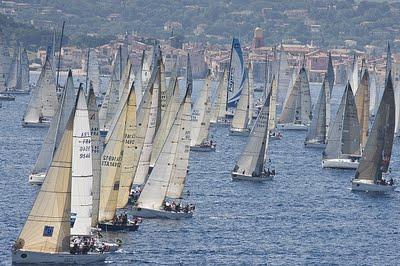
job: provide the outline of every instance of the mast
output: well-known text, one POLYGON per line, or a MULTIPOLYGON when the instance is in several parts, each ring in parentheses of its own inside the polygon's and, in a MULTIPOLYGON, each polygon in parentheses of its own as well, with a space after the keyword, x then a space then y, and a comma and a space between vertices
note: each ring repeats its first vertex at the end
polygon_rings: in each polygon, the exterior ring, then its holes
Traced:
POLYGON ((88 48, 87 57, 87 63, 86 68, 87 66, 86 71, 87 71, 86 73, 86 77, 85 92, 88 92, 89 75, 89 68, 90 52, 90 47, 88 48))

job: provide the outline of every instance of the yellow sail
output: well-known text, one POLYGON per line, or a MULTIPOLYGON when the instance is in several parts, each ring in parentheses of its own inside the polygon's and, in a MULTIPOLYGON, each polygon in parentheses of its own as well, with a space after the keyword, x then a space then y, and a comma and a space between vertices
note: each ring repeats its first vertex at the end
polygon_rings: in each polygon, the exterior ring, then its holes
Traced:
POLYGON ((71 193, 72 140, 73 124, 75 110, 73 110, 68 122, 59 146, 52 161, 42 186, 38 194, 31 211, 16 243, 16 248, 24 250, 47 253, 60 252, 69 252, 70 248, 70 225, 71 193))

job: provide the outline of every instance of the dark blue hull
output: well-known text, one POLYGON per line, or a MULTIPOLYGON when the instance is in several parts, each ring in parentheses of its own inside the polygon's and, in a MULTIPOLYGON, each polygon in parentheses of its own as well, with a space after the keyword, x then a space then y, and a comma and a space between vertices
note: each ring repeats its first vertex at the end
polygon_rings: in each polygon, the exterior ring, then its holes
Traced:
POLYGON ((117 225, 119 224, 103 223, 99 223, 98 226, 100 228, 104 231, 134 231, 138 230, 139 226, 138 224, 129 224, 121 225, 123 224, 117 225))

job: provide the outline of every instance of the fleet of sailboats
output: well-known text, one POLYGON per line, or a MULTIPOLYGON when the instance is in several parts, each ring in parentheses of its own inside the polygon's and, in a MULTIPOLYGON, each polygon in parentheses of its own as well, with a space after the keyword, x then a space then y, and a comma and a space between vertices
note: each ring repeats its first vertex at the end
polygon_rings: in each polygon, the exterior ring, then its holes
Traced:
MULTIPOLYGON (((175 64, 167 86, 166 71, 160 47, 156 46, 149 52, 143 52, 140 68, 135 76, 132 63, 125 46, 120 46, 114 57, 110 80, 103 100, 99 76, 99 65, 94 51, 88 50, 87 59, 86 90, 81 84, 76 94, 71 70, 58 101, 53 52, 47 56, 37 83, 33 89, 22 124, 25 128, 50 126, 28 183, 42 185, 24 226, 13 247, 12 260, 16 263, 75 263, 79 264, 103 262, 108 254, 96 246, 86 252, 74 253, 73 239, 95 238, 95 231, 136 231, 139 226, 139 218, 180 219, 193 217, 194 205, 184 203, 184 189, 188 175, 190 151, 215 151, 216 143, 210 135, 211 124, 230 124, 230 135, 249 136, 231 173, 232 179, 240 181, 259 181, 272 180, 275 175, 268 153, 269 140, 282 138, 279 130, 308 130, 304 143, 306 147, 323 148, 322 168, 357 169, 351 189, 355 191, 385 192, 394 190, 393 180, 384 180, 383 174, 388 172, 396 126, 396 99, 391 76, 391 54, 388 46, 387 73, 383 95, 380 96, 374 71, 370 72, 363 61, 360 78, 355 54, 346 85, 335 119, 331 119, 331 98, 335 81, 332 57, 329 52, 327 71, 312 112, 310 87, 304 62, 299 68, 289 66, 286 53, 282 46, 279 55, 274 49, 274 59, 269 65, 266 57, 264 90, 258 112, 254 108, 254 84, 252 62, 246 68, 239 40, 233 37, 229 67, 221 73, 214 95, 210 70, 192 106, 193 79, 191 62, 188 54, 186 69, 186 89, 182 100, 175 64), (370 118, 374 122, 370 130, 370 118), (277 112, 282 109, 278 119, 277 112)), ((21 48, 16 48, 13 63, 7 63, 5 42, 0 39, 0 93, 12 91, 18 93, 29 91, 29 72, 26 51, 21 48), (9 72, 4 69, 7 64, 11 65, 9 72)))

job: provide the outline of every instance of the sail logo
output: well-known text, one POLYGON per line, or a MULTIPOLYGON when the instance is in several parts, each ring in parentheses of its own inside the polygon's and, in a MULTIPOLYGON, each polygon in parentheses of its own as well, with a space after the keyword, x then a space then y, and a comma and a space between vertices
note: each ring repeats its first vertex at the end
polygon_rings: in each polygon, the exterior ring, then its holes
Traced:
POLYGON ((51 237, 53 236, 54 228, 53 226, 44 226, 43 236, 46 237, 51 237))

